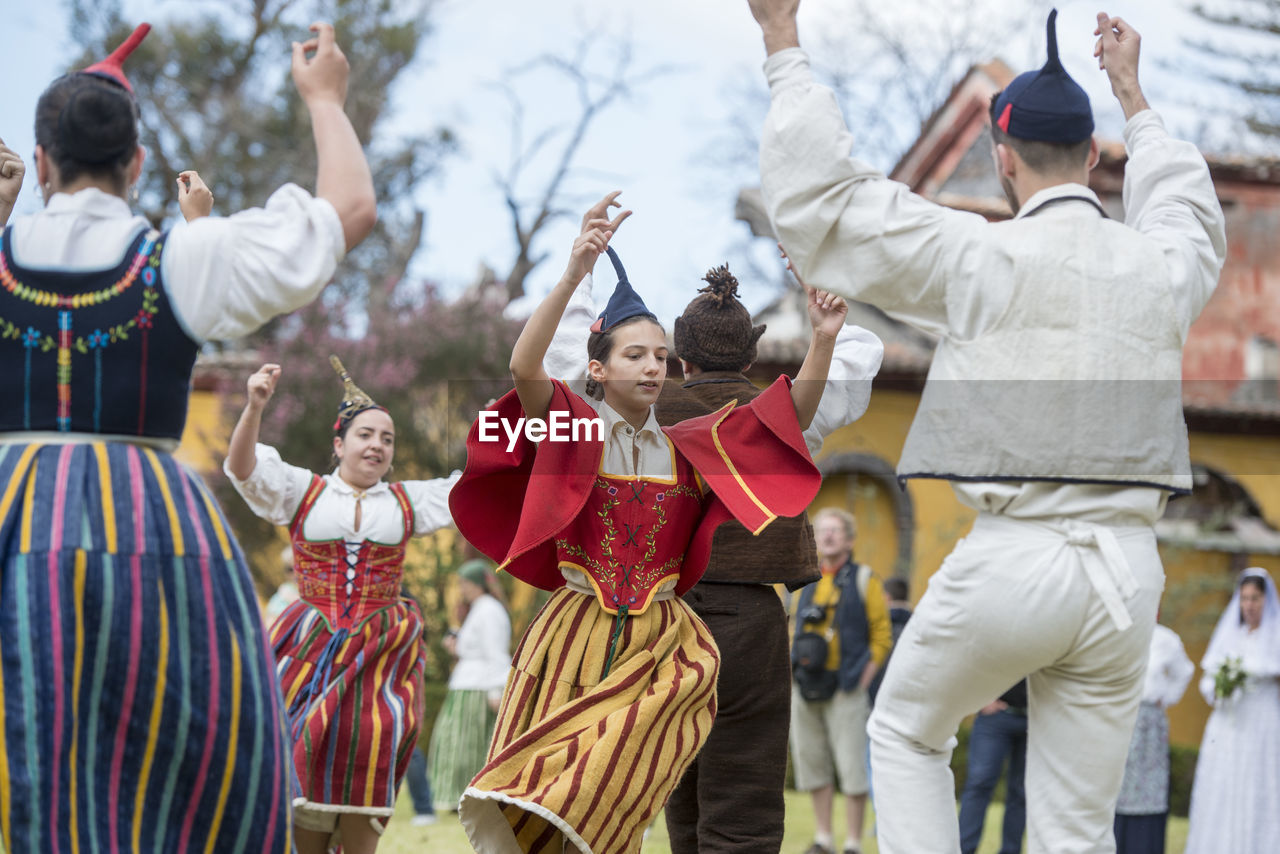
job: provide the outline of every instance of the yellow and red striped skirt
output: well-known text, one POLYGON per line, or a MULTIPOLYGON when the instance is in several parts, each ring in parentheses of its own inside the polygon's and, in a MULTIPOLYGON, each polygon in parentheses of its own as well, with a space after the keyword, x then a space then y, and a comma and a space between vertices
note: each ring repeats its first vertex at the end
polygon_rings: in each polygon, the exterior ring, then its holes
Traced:
POLYGON ((459 814, 473 846, 478 852, 560 852, 566 840, 584 854, 639 851, 643 831, 658 813, 708 735, 715 715, 719 653, 707 627, 680 598, 654 602, 644 613, 626 620, 608 676, 603 677, 615 620, 590 596, 563 588, 553 595, 523 636, 515 656, 486 765, 464 793, 459 814))

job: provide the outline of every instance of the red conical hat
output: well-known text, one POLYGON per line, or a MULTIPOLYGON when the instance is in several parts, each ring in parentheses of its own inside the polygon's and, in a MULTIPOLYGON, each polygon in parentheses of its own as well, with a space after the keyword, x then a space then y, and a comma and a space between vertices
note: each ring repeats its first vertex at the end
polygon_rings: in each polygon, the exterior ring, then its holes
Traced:
POLYGON ((133 90, 123 70, 123 62, 138 46, 150 31, 151 27, 149 23, 141 23, 133 32, 126 41, 122 44, 106 58, 84 69, 81 73, 89 74, 110 80, 122 86, 132 94, 133 90))

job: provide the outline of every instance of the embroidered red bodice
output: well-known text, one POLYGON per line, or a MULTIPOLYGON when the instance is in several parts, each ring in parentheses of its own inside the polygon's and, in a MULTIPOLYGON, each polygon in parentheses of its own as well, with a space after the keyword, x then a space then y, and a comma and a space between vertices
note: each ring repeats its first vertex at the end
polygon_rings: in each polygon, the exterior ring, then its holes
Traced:
POLYGON ((582 571, 587 577, 605 611, 616 614, 624 605, 629 613, 643 613, 662 583, 679 577, 689 542, 703 515, 703 499, 692 465, 675 453, 676 475, 673 479, 638 479, 597 474, 584 507, 577 517, 554 541, 559 565, 582 571))
POLYGON ((365 540, 357 543, 342 540, 308 541, 303 534, 304 523, 326 483, 320 476, 315 476, 302 501, 289 529, 295 561, 294 570, 300 598, 320 611, 332 630, 359 628, 368 617, 399 601, 406 544, 414 529, 413 509, 402 486, 394 483, 389 487, 399 504, 404 517, 404 534, 400 543, 386 544, 365 540))

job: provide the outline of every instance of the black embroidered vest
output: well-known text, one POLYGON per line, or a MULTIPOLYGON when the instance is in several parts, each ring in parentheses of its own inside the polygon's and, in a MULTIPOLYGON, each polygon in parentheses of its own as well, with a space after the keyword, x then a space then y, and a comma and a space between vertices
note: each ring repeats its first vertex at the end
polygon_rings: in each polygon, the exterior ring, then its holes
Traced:
POLYGON ((161 274, 161 255, 166 236, 154 231, 140 233, 115 268, 85 272, 33 270, 15 264, 11 244, 12 228, 5 228, 0 249, 0 363, 5 367, 0 382, 7 405, 0 407, 0 432, 27 431, 79 432, 180 439, 185 421, 191 372, 199 347, 181 327, 167 296, 161 274))

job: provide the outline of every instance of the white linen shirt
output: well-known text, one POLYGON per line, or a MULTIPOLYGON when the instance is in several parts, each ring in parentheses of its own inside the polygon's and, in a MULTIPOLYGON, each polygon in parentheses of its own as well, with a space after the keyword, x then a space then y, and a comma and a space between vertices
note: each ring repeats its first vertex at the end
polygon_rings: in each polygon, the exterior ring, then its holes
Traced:
MULTIPOLYGON (((356 490, 335 472, 323 476, 326 484, 304 523, 302 533, 306 539, 314 541, 342 540, 348 542, 370 541, 382 544, 398 544, 404 535, 403 516, 398 502, 385 480, 366 491, 361 503, 361 528, 355 529, 356 490)), ((258 516, 276 525, 290 525, 312 480, 312 471, 283 462, 276 448, 260 443, 255 448, 256 463, 250 476, 243 480, 236 478, 224 460, 224 471, 237 491, 258 516)), ((401 481, 414 512, 414 535, 425 535, 452 523, 448 505, 448 493, 462 473, 455 471, 447 478, 401 481)))
MULTIPOLYGON (((832 92, 814 82, 806 53, 795 47, 771 54, 764 67, 771 91, 771 106, 762 137, 760 156, 762 188, 775 229, 800 275, 813 286, 869 302, 898 319, 943 338, 971 342, 1003 318, 1013 293, 1012 259, 999 243, 986 238, 992 226, 978 214, 949 209, 921 197, 849 154, 853 141, 832 92)), ((1148 109, 1131 117, 1123 131, 1129 158, 1124 175, 1125 222, 1161 247, 1168 275, 1168 287, 1184 339, 1192 322, 1212 294, 1227 250, 1223 218, 1201 154, 1192 144, 1169 137, 1158 114, 1148 109)), ((1168 495, 1154 488, 1026 481, 1001 483, 951 481, 960 500, 976 509, 1021 518, 1084 516, 1093 522, 1152 522, 1162 515, 1168 495)), ((1052 199, 1074 195, 1097 201, 1093 191, 1078 184, 1065 184, 1040 191, 1026 201, 1015 220, 1029 215, 1052 199)), ((1069 214, 1057 205, 1037 215, 1047 218, 1069 214)))
POLYGON ((492 697, 500 697, 511 667, 510 641, 511 637, 511 624, 507 612, 495 598, 484 593, 471 603, 468 613, 456 635, 456 652, 458 659, 449 677, 448 690, 474 690, 485 691, 492 697))
MULTIPOLYGON (((264 207, 245 210, 227 217, 210 216, 178 224, 170 231, 162 253, 161 273, 166 293, 183 328, 197 342, 238 338, 255 330, 275 316, 295 310, 313 300, 332 277, 346 250, 341 221, 330 203, 288 183, 270 195, 264 207)), ((31 269, 78 272, 109 269, 120 263, 133 240, 151 226, 144 217, 133 215, 126 201, 94 187, 71 194, 55 193, 42 211, 13 220, 12 251, 17 264, 31 269)))
MULTIPOLYGON (((797 47, 771 54, 764 66, 773 97, 760 148, 762 190, 780 239, 804 280, 813 286, 869 302, 897 318, 934 334, 971 340, 1000 318, 1013 288, 1009 257, 999 244, 981 237, 991 226, 981 215, 950 209, 927 200, 850 155, 852 139, 832 92, 814 82, 806 53, 797 47)), ((1130 117, 1122 133, 1130 159, 1126 165, 1123 192, 1125 223, 1160 245, 1167 264, 1168 284, 1184 334, 1214 291, 1226 250, 1225 223, 1201 154, 1193 144, 1169 137, 1158 113, 1147 109, 1130 117)), ((1049 199, 1065 196, 1097 197, 1086 186, 1067 184, 1042 190, 1025 201, 1016 218, 1028 216, 1049 199)), ((1060 216, 1063 212, 1047 208, 1039 216, 1060 216)))

